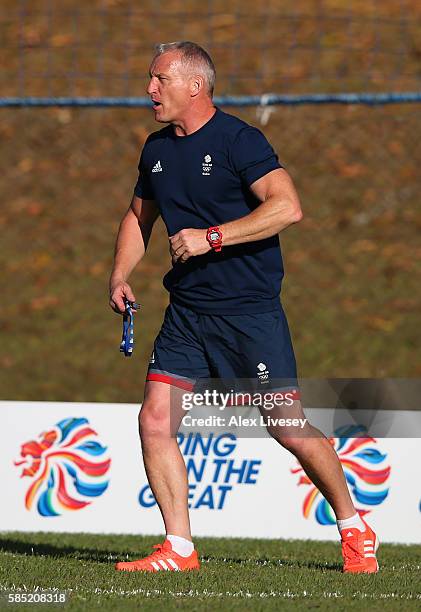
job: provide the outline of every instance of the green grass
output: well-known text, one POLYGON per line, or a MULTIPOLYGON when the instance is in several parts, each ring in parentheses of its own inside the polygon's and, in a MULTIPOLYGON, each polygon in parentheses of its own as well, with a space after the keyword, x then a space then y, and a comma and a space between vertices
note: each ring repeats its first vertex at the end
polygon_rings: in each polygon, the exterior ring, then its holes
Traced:
POLYGON ((382 545, 380 549, 380 572, 376 575, 349 576, 341 573, 340 547, 337 543, 290 540, 222 539, 199 538, 195 541, 202 560, 202 571, 188 574, 175 573, 167 574, 119 573, 114 570, 114 562, 127 558, 132 559, 149 553, 151 544, 161 540, 157 537, 78 534, 26 533, 3 533, 0 538, 0 592, 7 590, 57 589, 68 594, 67 610, 129 610, 133 609, 162 610, 183 608, 190 610, 233 610, 320 609, 358 610, 362 607, 372 610, 418 610, 421 602, 420 546, 382 545))

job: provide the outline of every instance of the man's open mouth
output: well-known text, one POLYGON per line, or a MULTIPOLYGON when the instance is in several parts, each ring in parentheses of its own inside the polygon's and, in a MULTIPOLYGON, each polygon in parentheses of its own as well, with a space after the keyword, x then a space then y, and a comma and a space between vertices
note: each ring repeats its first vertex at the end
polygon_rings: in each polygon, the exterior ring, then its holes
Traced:
POLYGON ((152 100, 153 104, 153 109, 156 110, 162 107, 162 104, 158 101, 152 100))

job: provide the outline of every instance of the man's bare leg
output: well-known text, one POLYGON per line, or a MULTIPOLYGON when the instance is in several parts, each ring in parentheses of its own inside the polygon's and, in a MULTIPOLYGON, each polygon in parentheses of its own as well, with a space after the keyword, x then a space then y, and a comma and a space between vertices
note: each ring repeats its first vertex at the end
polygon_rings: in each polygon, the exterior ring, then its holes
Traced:
POLYGON ((165 383, 151 381, 146 383, 145 398, 139 416, 139 429, 145 468, 149 484, 159 506, 164 522, 167 534, 176 535, 191 541, 191 535, 188 508, 188 483, 186 467, 176 439, 171 433, 177 431, 182 414, 176 407, 176 401, 177 390, 165 383), (171 409, 173 414, 171 419, 171 409))
MULTIPOLYGON (((284 447, 295 455, 307 475, 323 495, 332 507, 338 520, 346 519, 357 513, 352 501, 340 461, 334 449, 325 436, 317 429, 306 423, 305 427, 294 432, 292 428, 275 426, 267 428, 270 434, 284 447)), ((300 402, 294 402, 294 406, 290 408, 283 408, 272 411, 262 411, 262 415, 280 418, 305 418, 300 402)))
MULTIPOLYGON (((378 545, 378 539, 374 531, 359 516, 352 502, 341 463, 334 449, 330 443, 320 431, 306 423, 302 430, 285 432, 288 428, 276 426, 268 426, 269 433, 283 446, 292 452, 301 464, 307 475, 331 505, 335 513, 342 542, 343 572, 356 574, 367 573, 376 573, 378 569, 378 563, 375 555, 378 545)), ((290 417, 305 418, 300 402, 295 402, 290 417)), ((288 418, 284 411, 284 417, 288 418)))
MULTIPOLYGON (((142 449, 147 477, 163 517, 166 532, 191 540, 190 524, 188 510, 188 484, 186 467, 175 437, 171 437, 171 427, 173 432, 177 429, 176 402, 173 395, 173 419, 171 423, 170 402, 170 394, 176 392, 168 384, 157 382, 148 382, 146 386, 145 399, 139 417, 142 449)), ((280 427, 268 428, 269 433, 283 446, 295 455, 305 472, 331 505, 338 520, 352 516, 356 511, 351 499, 341 464, 332 446, 320 431, 307 424, 304 429, 299 431, 299 437, 292 436, 292 431, 280 427)), ((304 414, 301 407, 294 409, 294 417, 303 418, 304 414)), ((288 416, 292 416, 289 409, 288 416)))
POLYGON ((327 500, 332 507, 338 520, 345 519, 354 515, 356 511, 352 501, 340 461, 334 449, 328 441, 319 430, 310 426, 313 430, 312 437, 300 439, 298 445, 296 439, 292 451, 300 463, 307 475, 327 500))

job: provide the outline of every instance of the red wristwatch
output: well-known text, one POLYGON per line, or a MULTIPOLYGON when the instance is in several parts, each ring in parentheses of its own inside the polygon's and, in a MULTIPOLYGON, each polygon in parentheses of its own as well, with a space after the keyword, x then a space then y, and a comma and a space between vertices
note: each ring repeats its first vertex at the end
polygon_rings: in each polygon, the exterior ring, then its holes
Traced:
POLYGON ((212 249, 216 252, 220 252, 222 248, 222 233, 218 226, 210 227, 207 231, 206 238, 208 242, 212 249))

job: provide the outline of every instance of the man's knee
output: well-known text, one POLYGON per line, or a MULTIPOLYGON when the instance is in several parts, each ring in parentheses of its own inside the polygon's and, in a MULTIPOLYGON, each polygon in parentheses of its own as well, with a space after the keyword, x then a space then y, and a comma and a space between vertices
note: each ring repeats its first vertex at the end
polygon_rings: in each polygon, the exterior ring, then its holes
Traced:
POLYGON ((282 446, 293 454, 298 455, 305 451, 305 450, 308 445, 308 439, 304 436, 292 436, 290 433, 289 435, 279 428, 268 428, 268 431, 273 438, 282 446))
POLYGON ((151 402, 145 401, 140 410, 139 415, 139 433, 142 440, 155 437, 169 437, 170 433, 170 420, 169 415, 170 413, 165 403, 151 402))

